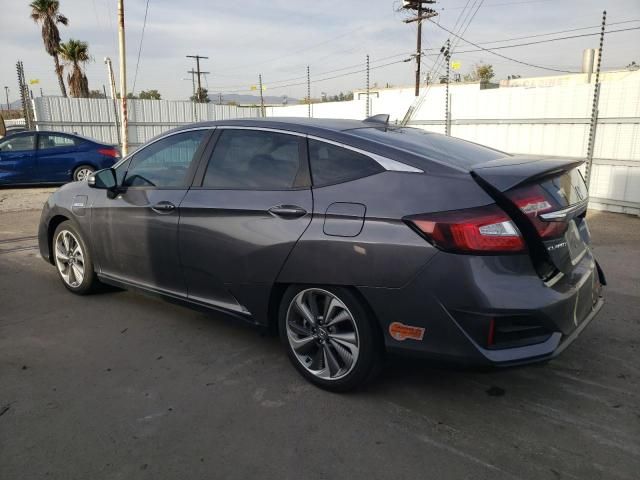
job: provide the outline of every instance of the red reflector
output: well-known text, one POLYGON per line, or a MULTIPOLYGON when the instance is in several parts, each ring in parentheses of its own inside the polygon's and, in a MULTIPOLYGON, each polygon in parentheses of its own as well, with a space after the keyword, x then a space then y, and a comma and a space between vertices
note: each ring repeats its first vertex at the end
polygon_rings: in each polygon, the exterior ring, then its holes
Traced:
POLYGON ((533 185, 507 192, 506 196, 528 216, 541 238, 545 239, 554 238, 561 236, 565 233, 568 225, 564 222, 547 222, 540 219, 538 215, 559 208, 555 201, 549 196, 545 194, 544 190, 538 185, 533 185))
POLYGON ((435 246, 443 250, 458 253, 479 253, 522 252, 526 248, 519 231, 506 214, 496 205, 489 206, 446 212, 414 216, 406 219, 412 224, 435 246))
POLYGON ((116 149, 110 148, 106 148, 102 149, 98 149, 98 153, 102 154, 103 155, 115 158, 119 158, 119 153, 116 149))
POLYGON ((489 329, 487 339, 487 346, 493 346, 494 342, 495 328, 495 319, 491 317, 489 325, 489 329))

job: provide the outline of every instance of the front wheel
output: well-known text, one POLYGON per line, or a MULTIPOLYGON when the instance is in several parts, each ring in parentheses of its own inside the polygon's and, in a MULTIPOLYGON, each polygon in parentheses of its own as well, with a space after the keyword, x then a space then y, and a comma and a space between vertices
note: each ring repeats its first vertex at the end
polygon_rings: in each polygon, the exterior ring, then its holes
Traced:
POLYGON ((98 281, 94 272, 92 257, 85 242, 75 226, 69 221, 65 221, 58 226, 54 234, 52 244, 55 262, 59 275, 65 287, 74 293, 79 294, 87 294, 97 287, 98 281))
POLYGON ((88 176, 94 172, 95 170, 92 166, 88 165, 81 165, 74 170, 73 175, 73 180, 76 181, 82 181, 86 180, 88 176))
POLYGON ((280 335, 285 344, 289 358, 298 371, 311 383, 328 390, 342 392, 360 387, 377 373, 381 358, 381 348, 374 322, 358 298, 346 288, 334 287, 301 287, 292 287, 285 293, 280 307, 279 324, 280 335))

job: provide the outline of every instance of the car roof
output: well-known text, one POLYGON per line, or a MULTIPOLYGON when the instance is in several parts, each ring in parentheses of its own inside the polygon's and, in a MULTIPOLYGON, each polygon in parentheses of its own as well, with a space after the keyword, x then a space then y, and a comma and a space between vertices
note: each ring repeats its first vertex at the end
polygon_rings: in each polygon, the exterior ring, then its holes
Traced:
POLYGON ((272 118, 253 118, 233 119, 201 122, 193 124, 181 126, 172 131, 177 131, 197 127, 234 126, 257 127, 286 130, 309 134, 325 132, 342 132, 358 128, 383 127, 381 123, 368 122, 364 120, 334 119, 326 119, 299 117, 274 117, 272 118))
POLYGON ((12 132, 8 131, 6 136, 1 138, 5 139, 9 137, 9 136, 13 137, 24 136, 31 134, 50 134, 63 135, 73 137, 89 142, 102 145, 109 145, 98 140, 88 137, 83 136, 76 133, 67 132, 50 130, 24 130, 26 131, 12 132))

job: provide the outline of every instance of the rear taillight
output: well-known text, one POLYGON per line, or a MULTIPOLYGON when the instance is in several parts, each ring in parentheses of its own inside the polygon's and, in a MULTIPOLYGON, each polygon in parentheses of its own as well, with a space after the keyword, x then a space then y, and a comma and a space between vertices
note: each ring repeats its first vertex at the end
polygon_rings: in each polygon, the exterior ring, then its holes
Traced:
POLYGON ((107 156, 114 158, 119 158, 120 156, 118 150, 117 150, 113 148, 100 148, 102 149, 98 149, 98 153, 107 156))
POLYGON ((435 246, 442 250, 457 253, 508 253, 521 252, 525 250, 525 245, 522 237, 517 228, 507 215, 496 204, 482 207, 438 213, 418 215, 405 218, 405 221, 420 233, 435 246))
POLYGON ((555 201, 548 195, 544 191, 538 184, 512 190, 505 194, 530 220, 536 229, 541 238, 546 239, 556 238, 562 236, 565 232, 568 225, 564 222, 548 222, 540 219, 539 215, 559 208, 555 201))

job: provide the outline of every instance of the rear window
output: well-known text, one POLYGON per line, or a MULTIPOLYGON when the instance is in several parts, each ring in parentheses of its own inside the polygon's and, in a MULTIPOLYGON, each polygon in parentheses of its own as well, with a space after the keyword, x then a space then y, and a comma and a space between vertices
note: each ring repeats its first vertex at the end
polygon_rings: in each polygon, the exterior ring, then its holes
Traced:
POLYGON ((351 150, 320 141, 309 139, 309 156, 310 160, 313 184, 317 187, 340 183, 361 178, 379 173, 384 170, 378 163, 368 156, 355 152, 351 150))
POLYGON ((349 130, 349 133, 362 138, 405 150, 426 158, 424 163, 418 159, 414 162, 415 166, 425 169, 429 166, 426 160, 433 160, 464 168, 470 168, 477 164, 508 156, 508 154, 494 149, 463 140, 415 128, 400 128, 383 130, 375 128, 364 128, 349 130))
POLYGON ((540 182, 540 186, 554 199, 557 205, 563 206, 573 205, 581 202, 588 198, 588 193, 586 184, 579 170, 576 168, 559 176, 540 182))

